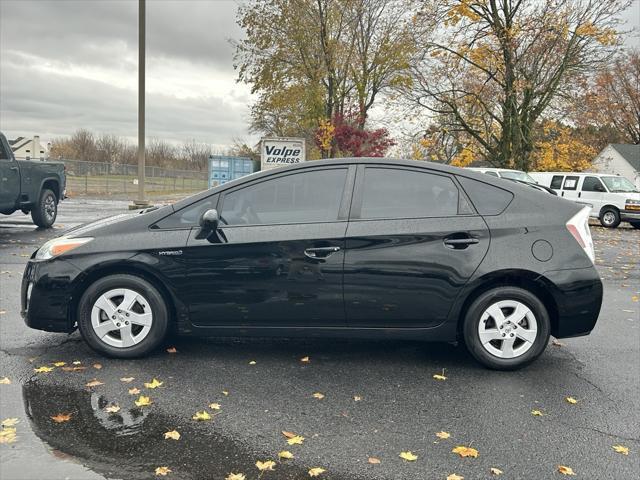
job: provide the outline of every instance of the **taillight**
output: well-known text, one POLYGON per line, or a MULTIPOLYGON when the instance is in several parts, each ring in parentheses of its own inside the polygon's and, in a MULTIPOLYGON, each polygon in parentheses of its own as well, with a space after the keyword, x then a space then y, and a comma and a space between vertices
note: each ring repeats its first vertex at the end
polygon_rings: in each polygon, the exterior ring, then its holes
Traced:
POLYGON ((589 216, 591 209, 590 207, 584 207, 565 224, 568 230, 583 249, 592 262, 595 262, 595 254, 593 242, 589 226, 589 216))

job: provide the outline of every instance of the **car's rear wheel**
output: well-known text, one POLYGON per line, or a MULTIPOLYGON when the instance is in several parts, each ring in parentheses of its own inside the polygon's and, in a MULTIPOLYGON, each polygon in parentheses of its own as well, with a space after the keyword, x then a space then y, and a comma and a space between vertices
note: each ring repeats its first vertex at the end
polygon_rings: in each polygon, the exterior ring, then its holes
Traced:
POLYGON ((78 326, 83 337, 90 347, 99 352, 108 356, 120 358, 131 358, 143 356, 155 349, 163 340, 167 332, 169 319, 168 308, 160 293, 151 283, 137 276, 120 274, 104 277, 89 286, 80 300, 78 312, 78 326))
POLYGON ((463 327, 464 341, 471 354, 481 363, 490 368, 500 370, 511 370, 521 368, 536 359, 545 350, 550 334, 550 319, 546 308, 537 296, 530 292, 521 288, 504 286, 491 289, 478 296, 467 310, 463 327))
POLYGON ((32 219, 35 225, 42 228, 50 228, 54 223, 57 216, 57 207, 58 201, 54 192, 48 189, 43 189, 41 193, 37 204, 33 208, 31 212, 32 219))
POLYGON ((601 225, 607 228, 617 228, 621 221, 619 212, 616 208, 612 207, 605 207, 600 213, 600 219, 601 225))

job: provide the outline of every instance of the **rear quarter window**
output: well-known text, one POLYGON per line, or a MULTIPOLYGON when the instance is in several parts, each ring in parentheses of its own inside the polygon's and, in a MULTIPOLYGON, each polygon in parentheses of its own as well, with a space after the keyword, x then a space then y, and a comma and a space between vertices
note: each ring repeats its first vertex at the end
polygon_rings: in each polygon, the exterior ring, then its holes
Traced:
POLYGON ((513 199, 513 194, 508 191, 483 182, 463 177, 457 177, 478 212, 482 215, 497 215, 503 212, 513 199))

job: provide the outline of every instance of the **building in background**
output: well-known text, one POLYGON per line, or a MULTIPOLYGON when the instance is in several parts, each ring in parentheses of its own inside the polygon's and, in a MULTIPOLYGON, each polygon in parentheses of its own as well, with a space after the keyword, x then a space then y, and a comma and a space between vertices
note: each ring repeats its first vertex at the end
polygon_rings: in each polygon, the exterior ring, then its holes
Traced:
POLYGON ((638 190, 640 190, 640 145, 626 144, 609 144, 603 149, 593 161, 591 170, 600 173, 619 175, 624 177, 633 182, 638 190))
POLYGON ((43 161, 47 159, 47 151, 44 145, 41 144, 39 136, 35 135, 33 138, 19 137, 14 140, 10 140, 8 141, 14 153, 15 158, 19 160, 36 160, 43 161))

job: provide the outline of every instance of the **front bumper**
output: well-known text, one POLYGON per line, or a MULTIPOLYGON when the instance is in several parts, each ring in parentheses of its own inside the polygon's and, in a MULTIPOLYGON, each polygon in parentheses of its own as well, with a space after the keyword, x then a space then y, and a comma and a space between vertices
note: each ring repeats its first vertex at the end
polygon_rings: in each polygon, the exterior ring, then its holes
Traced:
POLYGON ((620 217, 622 221, 640 221, 640 210, 621 210, 620 213, 620 217))
POLYGON ((27 326, 35 329, 53 332, 72 332, 75 328, 72 312, 74 285, 82 272, 70 263, 61 259, 56 259, 45 261, 36 261, 32 258, 27 265, 23 276, 21 290, 21 313, 27 326))
POLYGON ((548 286, 548 290, 552 295, 557 308, 557 319, 553 322, 551 334, 557 338, 574 337, 588 335, 595 326, 600 312, 603 296, 603 285, 595 267, 591 266, 586 268, 549 271, 544 273, 543 277, 548 286))

